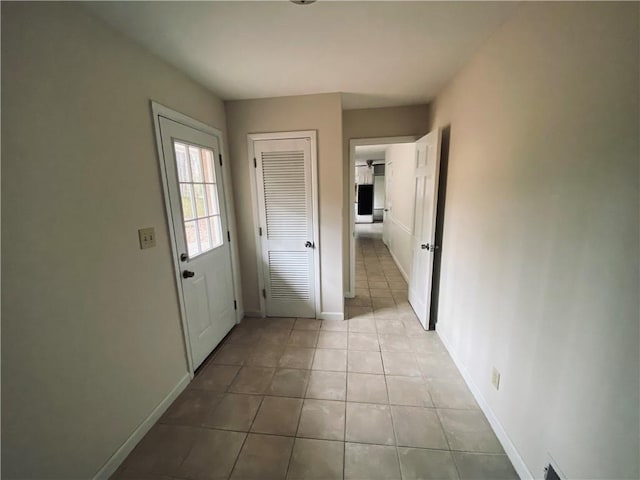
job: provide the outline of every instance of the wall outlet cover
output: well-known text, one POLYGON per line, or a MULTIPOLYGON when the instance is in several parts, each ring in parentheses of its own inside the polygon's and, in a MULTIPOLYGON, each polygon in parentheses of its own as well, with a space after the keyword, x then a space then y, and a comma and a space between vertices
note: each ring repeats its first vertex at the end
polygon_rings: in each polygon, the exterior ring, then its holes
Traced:
POLYGON ((492 374, 492 383, 496 390, 499 390, 500 380, 500 373, 494 366, 492 374))

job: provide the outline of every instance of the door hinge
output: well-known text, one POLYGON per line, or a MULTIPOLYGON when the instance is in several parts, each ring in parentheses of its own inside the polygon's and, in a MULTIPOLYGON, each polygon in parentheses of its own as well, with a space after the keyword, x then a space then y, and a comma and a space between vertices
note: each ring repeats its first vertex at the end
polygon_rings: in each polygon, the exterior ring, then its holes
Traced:
POLYGON ((230 234, 229 230, 228 232, 227 230, 227 237, 229 242, 231 241, 230 234))
POLYGON ((262 294, 265 299, 266 299, 266 289, 262 289, 262 294))
POLYGON ((254 168, 257 168, 257 161, 255 157, 254 157, 253 161, 254 163, 254 168))
POLYGON ((262 236, 263 235, 262 231, 262 227, 259 227, 259 236, 262 236))
POLYGON ((237 310, 237 302, 238 301, 234 300, 234 310, 237 310))
POLYGON ((223 155, 219 154, 219 161, 221 167, 222 165, 222 156, 223 155))

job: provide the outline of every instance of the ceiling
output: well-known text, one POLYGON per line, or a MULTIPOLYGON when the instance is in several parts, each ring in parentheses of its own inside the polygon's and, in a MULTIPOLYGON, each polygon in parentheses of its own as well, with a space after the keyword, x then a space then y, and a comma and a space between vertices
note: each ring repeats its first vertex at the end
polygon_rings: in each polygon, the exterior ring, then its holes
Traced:
POLYGON ((380 107, 426 103, 433 98, 497 27, 514 12, 516 2, 345 2, 321 0, 311 5, 298 5, 285 1, 175 2, 84 2, 84 8, 187 74, 225 100, 270 97, 343 91, 344 109, 380 107))
POLYGON ((365 164, 367 160, 384 160, 387 147, 390 145, 385 144, 381 145, 377 145, 355 146, 355 155, 356 165, 365 164))

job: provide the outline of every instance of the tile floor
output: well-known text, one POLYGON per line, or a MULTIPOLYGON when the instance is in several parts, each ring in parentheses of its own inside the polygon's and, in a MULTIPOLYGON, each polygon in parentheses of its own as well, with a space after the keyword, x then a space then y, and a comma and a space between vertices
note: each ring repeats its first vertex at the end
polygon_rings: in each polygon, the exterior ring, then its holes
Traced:
POLYGON ((226 479, 517 479, 517 474, 436 334, 423 331, 407 301, 407 285, 380 238, 379 226, 358 227, 356 297, 345 302, 349 320, 342 322, 291 318, 247 319, 234 328, 191 383, 125 461, 113 479, 186 479, 193 480, 226 479))

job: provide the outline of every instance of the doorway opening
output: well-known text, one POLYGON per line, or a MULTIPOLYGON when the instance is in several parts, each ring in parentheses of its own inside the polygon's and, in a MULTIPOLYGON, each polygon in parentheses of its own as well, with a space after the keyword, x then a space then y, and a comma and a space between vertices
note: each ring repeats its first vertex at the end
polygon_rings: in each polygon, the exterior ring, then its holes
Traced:
MULTIPOLYGON (((388 247, 392 243, 393 207, 392 195, 394 170, 393 159, 388 153, 390 147, 410 150, 417 139, 412 136, 383 137, 364 139, 350 139, 349 198, 350 231, 349 240, 349 281, 346 298, 354 298, 356 294, 356 275, 357 237, 377 240, 388 247)), ((404 282, 408 281, 407 272, 401 272, 404 282)), ((412 158, 407 158, 406 162, 411 163, 412 158)))
MULTIPOLYGON (((437 300, 439 281, 445 189, 438 190, 441 155, 441 142, 444 132, 436 129, 421 138, 407 137, 350 140, 350 173, 352 177, 349 203, 351 233, 350 240, 350 279, 347 305, 357 306, 359 297, 366 301, 366 295, 373 297, 373 292, 364 292, 364 282, 372 272, 384 276, 373 280, 385 280, 390 298, 397 306, 408 301, 424 328, 434 330, 437 319, 437 300)), ((444 178, 446 182, 446 163, 444 178)))

